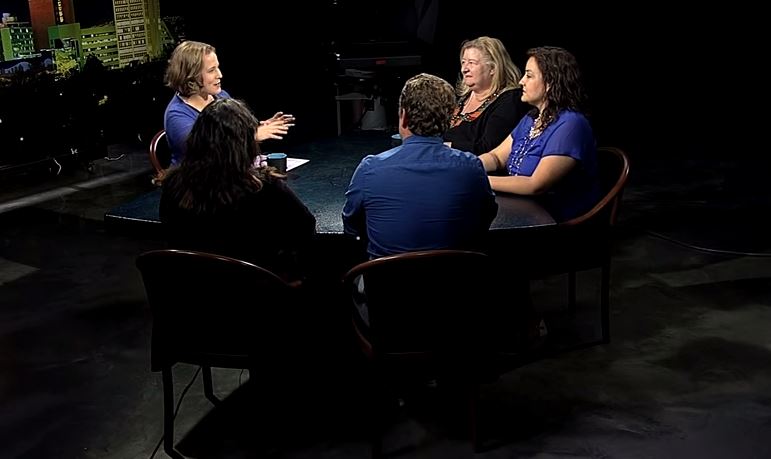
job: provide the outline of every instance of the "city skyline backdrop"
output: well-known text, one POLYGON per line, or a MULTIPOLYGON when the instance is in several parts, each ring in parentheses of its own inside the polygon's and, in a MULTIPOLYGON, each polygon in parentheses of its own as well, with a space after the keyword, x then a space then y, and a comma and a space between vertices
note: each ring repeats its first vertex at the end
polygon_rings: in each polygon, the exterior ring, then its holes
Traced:
MULTIPOLYGON (((753 107, 764 106, 769 97, 765 85, 756 83, 763 73, 763 16, 756 10, 734 8, 727 11, 701 7, 694 10, 698 15, 681 12, 662 14, 652 3, 628 4, 601 15, 598 8, 573 3, 549 10, 547 22, 526 18, 514 21, 507 15, 487 14, 484 21, 469 21, 467 12, 442 4, 431 23, 436 28, 428 45, 404 52, 422 56, 419 67, 378 69, 384 77, 426 71, 454 82, 458 72, 458 47, 463 40, 486 34, 503 40, 516 65, 524 67, 526 50, 533 46, 549 45, 565 47, 577 56, 587 83, 598 133, 610 143, 646 148, 650 154, 659 154, 664 143, 680 155, 754 155, 762 151, 752 147, 752 136, 724 134, 726 120, 738 113, 750 113, 753 107), (739 31, 726 32, 730 23, 743 24, 739 31)), ((333 97, 335 73, 343 73, 329 57, 350 42, 377 39, 369 51, 349 51, 347 55, 354 58, 381 57, 383 46, 395 42, 395 38, 421 38, 421 21, 411 21, 415 8, 413 0, 326 0, 306 4, 300 15, 294 2, 265 3, 254 13, 247 2, 220 2, 215 9, 194 8, 180 0, 159 0, 160 16, 183 16, 186 37, 215 45, 224 70, 227 91, 250 102, 262 114, 276 106, 296 114, 328 103, 325 98, 333 97), (403 33, 393 33, 397 26, 408 30, 403 33), (261 61, 256 72, 253 60, 261 61)), ((88 21, 110 20, 111 0, 73 0, 76 19, 86 26, 88 21)), ((28 14, 28 0, 0 0, 0 12, 10 12, 22 18, 28 14)), ((746 132, 762 132, 761 117, 741 116, 741 125, 746 132)), ((475 1, 476 11, 490 12, 498 10, 497 1, 475 1)))
MULTIPOLYGON (((96 26, 113 20, 112 0, 73 0, 76 20, 84 27, 96 26)), ((0 13, 9 13, 21 21, 30 21, 29 4, 29 0, 0 0, 0 13)), ((174 0, 160 0, 161 16, 170 16, 179 15, 180 11, 184 11, 180 8, 181 2, 174 0)))

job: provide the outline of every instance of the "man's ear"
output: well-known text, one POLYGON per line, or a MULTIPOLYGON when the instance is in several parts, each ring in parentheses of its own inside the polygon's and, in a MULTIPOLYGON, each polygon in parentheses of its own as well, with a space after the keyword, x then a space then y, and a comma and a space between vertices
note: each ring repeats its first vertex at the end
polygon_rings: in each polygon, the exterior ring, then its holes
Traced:
POLYGON ((399 109, 399 123, 402 128, 407 129, 408 123, 408 118, 404 109, 399 109))

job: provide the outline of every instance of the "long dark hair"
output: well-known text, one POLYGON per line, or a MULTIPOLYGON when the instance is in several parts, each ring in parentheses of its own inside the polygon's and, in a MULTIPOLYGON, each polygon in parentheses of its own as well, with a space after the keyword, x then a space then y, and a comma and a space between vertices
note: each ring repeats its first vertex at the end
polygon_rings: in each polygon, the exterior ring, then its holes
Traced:
POLYGON ((231 206, 244 196, 258 191, 262 188, 263 182, 273 180, 274 176, 265 168, 255 168, 254 163, 260 152, 259 144, 255 138, 255 130, 259 122, 243 102, 233 99, 218 99, 207 106, 198 117, 188 137, 186 155, 179 167, 171 172, 164 182, 164 192, 168 192, 181 207, 199 213, 215 213, 217 210, 231 206))
MULTIPOLYGON (((582 81, 581 72, 575 57, 565 49, 557 47, 539 47, 528 49, 527 54, 528 58, 533 57, 536 61, 543 78, 544 85, 549 88, 546 94, 546 106, 541 115, 541 124, 543 128, 555 120, 558 113, 563 110, 573 110, 587 115, 587 99, 582 81)), ((536 117, 538 113, 537 109, 530 112, 531 116, 536 117)))

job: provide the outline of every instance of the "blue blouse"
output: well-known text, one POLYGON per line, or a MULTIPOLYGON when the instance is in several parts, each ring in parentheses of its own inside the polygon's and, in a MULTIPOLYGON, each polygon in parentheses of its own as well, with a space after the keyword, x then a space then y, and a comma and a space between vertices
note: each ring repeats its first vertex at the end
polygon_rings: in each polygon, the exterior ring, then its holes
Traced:
MULTIPOLYGON (((186 149, 186 140, 200 112, 195 108, 185 103, 179 95, 175 94, 172 98, 167 107, 164 116, 164 127, 166 132, 166 136, 171 152, 171 165, 179 165, 184 157, 186 149)), ((231 96, 223 89, 215 98, 230 98, 231 96)))
POLYGON ((532 176, 542 157, 552 155, 570 156, 578 162, 577 166, 550 191, 536 198, 549 210, 557 221, 563 221, 579 215, 591 209, 599 200, 599 179, 597 165, 596 146, 591 126, 584 115, 576 111, 562 110, 557 116, 544 130, 539 136, 531 139, 529 133, 535 121, 532 116, 525 116, 518 124, 512 133, 513 140, 512 149, 507 162, 507 170, 510 175, 532 176))

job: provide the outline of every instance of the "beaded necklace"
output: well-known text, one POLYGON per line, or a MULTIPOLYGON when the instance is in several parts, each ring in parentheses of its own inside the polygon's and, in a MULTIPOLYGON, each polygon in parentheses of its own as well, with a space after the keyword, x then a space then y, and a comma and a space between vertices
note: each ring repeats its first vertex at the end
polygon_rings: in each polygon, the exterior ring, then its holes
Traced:
POLYGON ((460 101, 459 101, 451 120, 451 126, 454 127, 458 126, 462 122, 471 122, 478 118, 487 106, 497 98, 498 94, 497 92, 493 93, 483 100, 480 106, 476 109, 467 113, 462 113, 465 104, 473 94, 470 92, 468 97, 460 101))
POLYGON ((509 157, 508 170, 510 175, 519 175, 521 165, 529 150, 532 145, 532 141, 540 135, 543 131, 543 127, 544 126, 539 126, 540 119, 540 113, 538 118, 536 118, 527 135, 521 145, 509 157))

